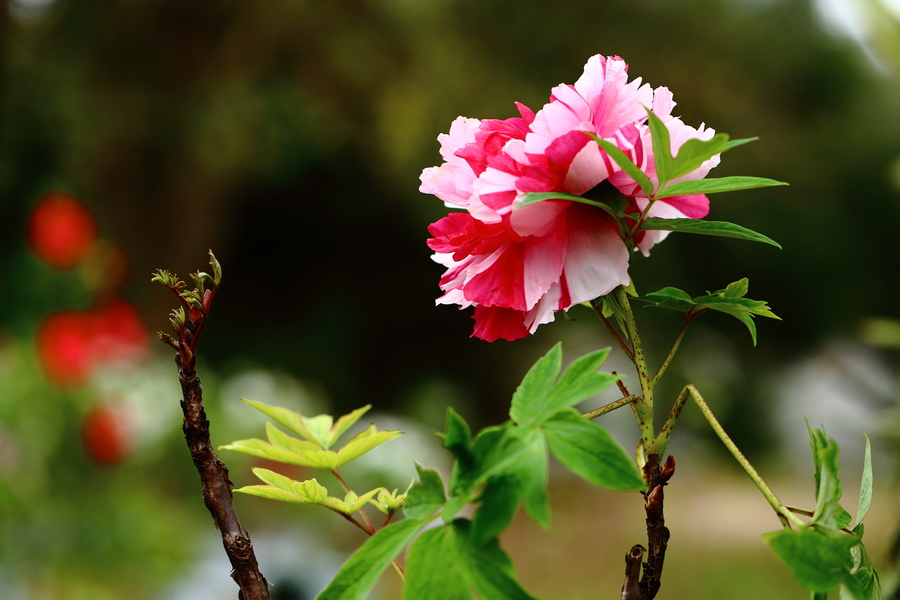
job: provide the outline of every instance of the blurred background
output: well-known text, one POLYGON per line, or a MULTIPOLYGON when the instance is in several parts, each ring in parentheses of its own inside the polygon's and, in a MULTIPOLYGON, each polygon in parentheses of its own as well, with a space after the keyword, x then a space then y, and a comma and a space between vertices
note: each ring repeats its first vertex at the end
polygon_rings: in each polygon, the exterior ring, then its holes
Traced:
MULTIPOLYGON (((612 342, 588 309, 577 307, 527 340, 489 344, 472 338, 470 314, 434 304, 442 268, 429 260, 426 226, 447 213, 440 200, 417 192, 421 169, 441 163, 436 138, 457 117, 515 117, 514 100, 538 110, 555 84, 574 82, 591 54, 621 55, 635 78, 672 90, 685 123, 761 140, 728 153, 714 175, 756 175, 790 182, 790 186, 713 197, 711 219, 737 222, 778 240, 784 248, 674 234, 648 258, 633 257, 632 275, 641 293, 672 285, 697 295, 749 276, 751 298, 767 300, 784 322, 760 319, 757 349, 739 322, 714 313, 693 325, 661 397, 694 381, 740 445, 789 504, 814 505, 805 418, 834 434, 844 450, 846 507, 854 513, 865 431, 875 447, 876 495, 868 540, 884 581, 891 583, 890 548, 897 527, 896 450, 900 275, 900 9, 880 0, 575 0, 559 3, 488 0, 207 0, 0 0, 0 597, 7 599, 225 599, 238 594, 180 434, 179 387, 170 349, 155 341, 175 300, 149 277, 156 267, 186 273, 205 268, 210 247, 224 266, 224 279, 199 356, 215 445, 263 434, 263 423, 241 396, 314 414, 339 414, 372 403, 371 421, 408 432, 350 475, 358 483, 405 488, 418 462, 445 469, 447 461, 434 437, 450 404, 477 428, 504 420, 512 390, 530 365, 561 338, 567 360, 612 342)), ((660 598, 806 598, 759 537, 779 524, 694 409, 687 409, 671 448, 680 469, 668 492, 672 543, 660 598)), ((554 527, 547 533, 522 520, 507 536, 526 586, 545 599, 614 597, 622 583, 622 555, 643 537, 641 498, 596 491, 554 473, 554 527)), ((326 511, 240 496, 236 500, 276 599, 313 598, 362 535, 326 511)), ((677 313, 640 312, 651 361, 659 361, 682 322, 677 313)), ((629 416, 614 414, 602 421, 628 449, 639 435, 629 416)), ((237 485, 254 484, 249 457, 222 452, 237 485)), ((623 359, 614 356, 607 365, 631 376, 623 359)), ((585 410, 615 396, 592 399, 585 410)), ((397 594, 388 580, 382 596, 397 594)))

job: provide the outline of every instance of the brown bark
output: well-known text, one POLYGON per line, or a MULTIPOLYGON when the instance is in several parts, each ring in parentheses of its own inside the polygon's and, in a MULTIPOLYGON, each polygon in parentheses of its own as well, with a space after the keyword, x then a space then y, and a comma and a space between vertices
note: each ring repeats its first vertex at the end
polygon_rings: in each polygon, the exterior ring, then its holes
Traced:
POLYGON ((183 364, 182 354, 177 354, 176 358, 183 395, 181 404, 184 415, 183 432, 195 466, 200 476, 204 502, 222 536, 223 544, 233 569, 231 576, 240 588, 239 600, 270 600, 269 585, 259 569, 250 537, 240 524, 233 502, 231 489, 233 485, 229 479, 227 467, 216 455, 210 441, 209 425, 202 402, 202 386, 192 364, 183 364))
POLYGON ((670 535, 669 530, 665 527, 664 510, 664 487, 674 473, 675 463, 670 454, 663 467, 659 465, 657 454, 650 454, 644 467, 644 477, 648 484, 648 491, 644 493, 648 544, 646 551, 647 559, 643 564, 643 574, 637 584, 637 566, 646 549, 636 544, 626 556, 626 576, 622 591, 622 600, 653 600, 660 588, 666 550, 670 535))

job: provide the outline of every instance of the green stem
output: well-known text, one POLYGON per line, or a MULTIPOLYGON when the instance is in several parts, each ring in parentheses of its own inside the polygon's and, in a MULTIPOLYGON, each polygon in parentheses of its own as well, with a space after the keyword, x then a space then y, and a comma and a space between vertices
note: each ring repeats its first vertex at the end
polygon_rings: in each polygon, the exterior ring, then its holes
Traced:
POLYGON ((639 399, 639 397, 635 395, 630 395, 620 399, 584 414, 583 416, 588 419, 593 419, 609 413, 621 407, 632 403, 639 399))
MULTIPOLYGON (((376 529, 362 507, 358 511, 365 523, 368 528, 368 533, 371 535, 375 535, 376 529)), ((336 469, 332 469, 332 473, 347 493, 351 491, 349 487, 340 475, 336 469)))
POLYGON ((591 305, 595 312, 601 320, 608 331, 616 341, 620 347, 630 360, 633 360, 634 354, 630 347, 628 345, 622 338, 607 318, 603 314, 601 308, 592 302, 591 305))
POLYGON ((625 288, 621 286, 615 289, 616 298, 622 308, 628 333, 632 340, 633 354, 632 359, 636 368, 641 386, 642 397, 633 404, 640 425, 642 444, 645 449, 649 448, 654 441, 653 416, 653 389, 634 315, 629 302, 625 288))
POLYGON ((656 384, 665 372, 672 361, 685 335, 687 330, 694 319, 700 313, 693 313, 687 310, 685 321, 668 354, 651 381, 651 385, 655 386, 656 384))
POLYGON ((789 529, 791 524, 800 527, 805 526, 804 522, 795 515, 779 500, 727 434, 712 412, 710 408, 693 384, 689 384, 678 398, 680 399, 686 392, 692 397, 719 438, 748 475, 775 511, 785 528, 789 529))

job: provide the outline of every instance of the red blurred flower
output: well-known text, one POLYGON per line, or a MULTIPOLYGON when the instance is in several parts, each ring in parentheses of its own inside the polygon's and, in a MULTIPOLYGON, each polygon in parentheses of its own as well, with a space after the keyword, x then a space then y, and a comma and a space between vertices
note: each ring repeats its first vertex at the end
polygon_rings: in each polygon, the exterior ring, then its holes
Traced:
POLYGON ((107 406, 99 406, 94 408, 87 414, 83 423, 82 436, 85 451, 89 459, 96 464, 102 466, 109 466, 121 462, 127 455, 130 449, 130 425, 125 411, 107 406))
POLYGON ((97 229, 94 219, 85 207, 72 197, 56 192, 51 192, 42 196, 30 215, 27 225, 27 239, 30 246, 37 256, 57 269, 70 269, 81 263, 90 250, 97 237, 97 229))
POLYGON ((133 306, 121 299, 116 299, 90 311, 63 311, 48 315, 39 327, 36 338, 38 355, 45 373, 50 380, 60 384, 77 385, 85 383, 97 366, 122 363, 133 364, 143 359, 148 351, 147 331, 133 306))

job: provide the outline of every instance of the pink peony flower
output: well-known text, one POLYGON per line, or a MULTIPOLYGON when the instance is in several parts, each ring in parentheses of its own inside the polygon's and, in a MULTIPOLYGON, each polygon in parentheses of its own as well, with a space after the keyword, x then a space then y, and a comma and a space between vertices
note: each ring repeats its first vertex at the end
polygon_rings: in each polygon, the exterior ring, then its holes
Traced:
MULTIPOLYGON (((475 307, 473 335, 488 341, 521 338, 554 319, 554 313, 607 294, 620 285, 628 285, 629 252, 614 218, 600 208, 567 200, 550 200, 514 209, 528 192, 560 192, 588 196, 601 182, 608 181, 629 200, 629 213, 641 214, 649 201, 644 191, 588 136, 589 132, 616 145, 657 184, 646 110, 650 107, 669 129, 673 154, 689 138, 709 139, 715 132, 710 129, 693 129, 671 115, 672 95, 665 87, 654 90, 639 80, 627 82, 627 66, 620 58, 595 56, 588 60, 583 75, 573 84, 554 87, 548 103, 537 114, 517 102, 520 117, 502 120, 455 119, 448 134, 439 135, 444 164, 423 170, 420 191, 438 196, 448 207, 461 209, 429 226, 434 260, 448 268, 439 285, 445 293, 436 303, 475 307)), ((657 200, 647 215, 668 218, 701 218, 708 213, 708 201, 703 194, 657 200)), ((640 232, 633 242, 644 254, 665 237, 666 232, 640 232)), ((679 180, 701 179, 719 160, 715 157, 679 180)))

